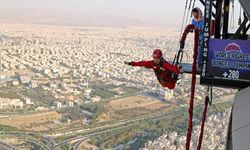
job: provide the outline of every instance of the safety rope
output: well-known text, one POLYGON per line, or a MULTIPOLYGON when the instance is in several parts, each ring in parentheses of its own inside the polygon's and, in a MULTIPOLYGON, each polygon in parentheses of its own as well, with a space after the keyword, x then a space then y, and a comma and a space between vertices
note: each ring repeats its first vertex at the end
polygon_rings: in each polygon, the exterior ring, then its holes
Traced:
POLYGON ((242 21, 241 16, 241 9, 242 9, 240 5, 239 17, 238 22, 238 26, 240 26, 242 21))
POLYGON ((203 136, 205 124, 207 111, 208 105, 208 104, 211 105, 212 103, 212 87, 208 86, 207 88, 207 92, 204 103, 204 107, 202 115, 201 131, 200 132, 199 139, 197 147, 197 150, 200 150, 201 148, 203 136), (208 93, 210 92, 210 96, 211 100, 209 98, 208 93), (209 90, 210 88, 210 91, 209 90))
MULTIPOLYGON (((191 16, 192 18, 191 14, 192 15, 190 12, 190 8, 191 10, 193 10, 196 0, 193 0, 193 4, 192 4, 192 0, 188 1, 190 0, 186 0, 184 11, 184 14, 182 20, 182 24, 180 30, 180 34, 178 38, 179 41, 184 27, 185 26, 187 26, 187 23, 188 19, 190 23, 191 21, 191 16), (192 5, 192 9, 191 9, 191 5, 192 5), (189 1, 189 6, 188 4, 189 1), (184 23, 185 21, 185 25, 184 23)), ((178 50, 175 55, 174 60, 172 64, 174 64, 178 65, 180 61, 179 62, 179 57, 181 54, 181 61, 183 56, 183 51, 180 49, 178 49, 179 45, 178 43, 177 45, 177 50, 178 50)))
POLYGON ((192 10, 193 10, 196 0, 193 1, 192 10))
POLYGON ((186 0, 184 10, 184 12, 181 25, 180 32, 178 39, 178 42, 176 51, 174 59, 172 63, 172 65, 176 64, 176 60, 177 62, 179 58, 177 58, 179 55, 179 51, 181 50, 178 49, 179 45, 179 40, 180 40, 184 25, 184 23, 186 19, 187 15, 186 17, 187 13, 187 8, 189 0, 186 0))
POLYGON ((192 11, 194 8, 194 7, 196 0, 194 0, 193 3, 191 10, 190 16, 189 19, 189 24, 191 21, 192 15, 192 11))
POLYGON ((185 42, 187 34, 189 33, 190 29, 194 29, 195 33, 194 40, 194 50, 193 57, 192 72, 192 76, 191 93, 189 104, 190 102, 190 104, 188 112, 189 112, 188 129, 187 129, 186 146, 186 150, 189 150, 190 148, 190 144, 192 132, 192 128, 193 124, 192 122, 193 114, 193 110, 194 96, 195 92, 196 76, 196 69, 198 45, 198 41, 199 31, 193 24, 189 24, 185 29, 181 39, 181 42, 185 42))
POLYGON ((232 11, 231 15, 230 24, 230 28, 233 29, 234 27, 234 0, 231 0, 232 11))
MULTIPOLYGON (((183 17, 182 20, 182 24, 180 30, 180 34, 178 38, 178 40, 180 40, 180 39, 182 32, 185 20, 187 7, 188 3, 188 0, 186 0, 184 11, 183 17)), ((179 42, 179 41, 178 41, 178 42, 179 42)))
POLYGON ((171 64, 174 64, 176 59, 177 59, 177 55, 179 48, 178 50, 179 45, 179 41, 183 30, 185 19, 186 21, 186 17, 187 11, 186 13, 187 9, 188 3, 189 0, 186 0, 184 10, 184 12, 181 25, 180 32, 178 39, 178 44, 177 45, 176 52, 173 63, 171 64))
POLYGON ((183 51, 181 48, 178 52, 176 59, 174 59, 173 63, 174 65, 178 65, 182 62, 183 56, 183 51))
POLYGON ((191 10, 192 0, 190 0, 189 7, 188 7, 188 14, 185 21, 185 26, 190 23, 187 23, 189 19, 189 17, 191 18, 191 13, 190 13, 192 10, 191 10), (190 10, 191 10, 191 11, 190 10))

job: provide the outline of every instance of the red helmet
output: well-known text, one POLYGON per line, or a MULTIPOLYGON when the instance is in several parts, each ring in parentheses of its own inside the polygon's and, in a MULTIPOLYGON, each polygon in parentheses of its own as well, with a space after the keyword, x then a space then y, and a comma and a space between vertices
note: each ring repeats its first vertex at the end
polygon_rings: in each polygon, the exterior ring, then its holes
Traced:
POLYGON ((162 51, 159 49, 155 49, 153 52, 153 58, 156 59, 163 57, 162 56, 162 51))

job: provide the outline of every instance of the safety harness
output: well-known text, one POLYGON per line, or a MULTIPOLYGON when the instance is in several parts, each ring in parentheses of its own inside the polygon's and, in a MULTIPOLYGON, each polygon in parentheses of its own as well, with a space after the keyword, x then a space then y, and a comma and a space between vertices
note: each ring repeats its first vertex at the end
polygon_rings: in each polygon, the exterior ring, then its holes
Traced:
POLYGON ((163 68, 163 64, 164 60, 165 59, 161 58, 159 66, 160 66, 159 70, 157 66, 159 65, 154 64, 154 67, 153 68, 156 76, 159 81, 170 82, 176 81, 180 78, 178 78, 178 74, 172 71, 168 70, 168 71, 164 77, 161 77, 161 75, 163 72, 164 70, 165 72, 165 68, 163 68), (172 77, 170 80, 169 77, 172 77))

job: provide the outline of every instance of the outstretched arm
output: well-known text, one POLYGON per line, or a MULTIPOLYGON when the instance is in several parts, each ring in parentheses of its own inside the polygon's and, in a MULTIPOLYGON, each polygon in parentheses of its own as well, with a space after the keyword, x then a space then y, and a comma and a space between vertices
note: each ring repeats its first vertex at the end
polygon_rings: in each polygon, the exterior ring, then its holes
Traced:
POLYGON ((137 62, 131 61, 133 62, 124 62, 125 64, 133 66, 136 66, 149 68, 153 68, 154 64, 153 65, 153 61, 141 61, 137 62))

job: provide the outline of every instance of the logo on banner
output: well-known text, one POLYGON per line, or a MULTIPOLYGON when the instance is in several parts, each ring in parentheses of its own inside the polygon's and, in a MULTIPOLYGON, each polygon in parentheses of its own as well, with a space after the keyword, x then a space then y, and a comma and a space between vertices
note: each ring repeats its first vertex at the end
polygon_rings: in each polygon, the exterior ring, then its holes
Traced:
POLYGON ((239 45, 235 43, 230 43, 225 47, 225 51, 230 52, 238 52, 242 53, 241 49, 239 45))

